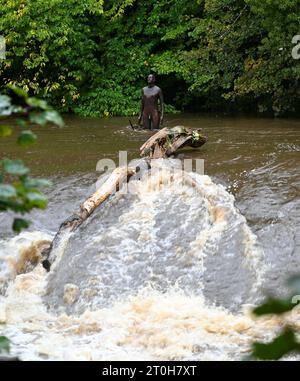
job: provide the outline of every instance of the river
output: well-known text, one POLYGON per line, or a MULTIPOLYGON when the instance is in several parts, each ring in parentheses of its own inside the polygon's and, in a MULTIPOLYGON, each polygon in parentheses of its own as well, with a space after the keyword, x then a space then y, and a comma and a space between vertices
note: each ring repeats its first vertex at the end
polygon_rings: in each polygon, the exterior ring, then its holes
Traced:
MULTIPOLYGON (((199 187, 199 192, 192 191, 188 186, 174 182, 158 189, 151 188, 149 178, 140 178, 132 181, 133 194, 117 195, 96 211, 70 239, 54 269, 48 275, 40 264, 27 274, 21 274, 25 261, 37 256, 42 246, 53 238, 61 222, 75 211, 95 189, 95 183, 101 174, 96 171, 96 163, 102 159, 113 159, 118 166, 118 151, 128 151, 128 161, 139 157, 139 148, 151 133, 132 131, 128 126, 128 118, 91 119, 65 116, 66 126, 62 129, 52 127, 34 128, 39 142, 26 150, 16 147, 14 136, 0 141, 1 157, 21 157, 31 167, 33 176, 51 178, 52 186, 45 190, 49 200, 48 208, 44 211, 37 210, 31 213, 32 224, 27 231, 15 236, 11 233, 12 215, 0 213, 0 282, 2 289, 0 300, 0 320, 3 324, 1 330, 12 340, 12 353, 24 360, 171 360, 239 360, 249 353, 251 341, 272 339, 282 324, 279 318, 270 317, 257 320, 250 313, 251 306, 261 301, 266 293, 286 294, 285 281, 288 275, 300 272, 300 153, 300 121, 295 119, 279 119, 191 115, 167 115, 165 126, 201 127, 209 142, 199 149, 186 149, 177 154, 176 158, 204 159, 204 175, 192 174, 199 187)), ((162 173, 152 176, 165 176, 173 160, 166 160, 161 162, 162 173)))

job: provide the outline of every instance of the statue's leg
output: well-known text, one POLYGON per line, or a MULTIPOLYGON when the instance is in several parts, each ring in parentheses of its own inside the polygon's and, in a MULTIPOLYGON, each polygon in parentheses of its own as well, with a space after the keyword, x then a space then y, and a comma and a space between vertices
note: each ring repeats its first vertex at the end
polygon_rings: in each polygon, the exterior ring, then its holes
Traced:
POLYGON ((160 118, 158 110, 153 110, 151 114, 152 125, 152 129, 159 129, 159 124, 160 118))
POLYGON ((150 119, 148 114, 144 113, 143 114, 143 125, 144 129, 150 129, 150 119))

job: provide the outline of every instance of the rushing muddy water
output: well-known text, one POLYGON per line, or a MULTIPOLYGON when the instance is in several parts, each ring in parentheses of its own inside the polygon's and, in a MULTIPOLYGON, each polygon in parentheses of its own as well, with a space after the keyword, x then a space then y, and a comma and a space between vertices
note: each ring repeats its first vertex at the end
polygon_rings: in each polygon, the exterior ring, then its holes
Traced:
POLYGON ((108 158, 118 162, 118 151, 128 151, 128 161, 138 157, 139 146, 148 138, 150 132, 135 132, 125 127, 129 123, 126 118, 92 119, 66 118, 67 126, 63 129, 49 127, 38 129, 39 143, 26 151, 15 147, 13 138, 0 141, 1 157, 23 157, 35 175, 51 178, 53 184, 46 192, 50 201, 47 210, 31 212, 33 223, 29 230, 14 237, 11 232, 12 215, 0 213, 0 290, 0 319, 3 333, 12 340, 12 353, 23 359, 81 359, 85 360, 152 359, 240 359, 248 353, 252 340, 269 340, 280 329, 280 320, 273 318, 254 320, 248 312, 250 306, 261 300, 263 293, 270 290, 279 294, 285 294, 284 280, 287 276, 300 270, 300 172, 300 121, 181 115, 167 118, 166 126, 182 125, 202 128, 209 141, 198 150, 184 149, 176 158, 205 159, 205 175, 191 174, 197 185, 195 189, 177 179, 169 183, 165 181, 175 162, 168 160, 158 161, 150 179, 144 171, 130 182, 132 192, 119 194, 108 201, 67 240, 60 246, 61 256, 48 275, 40 264, 27 274, 22 274, 28 262, 38 261, 41 249, 52 239, 61 222, 75 211, 81 202, 95 190, 95 183, 100 174, 95 171, 98 160, 108 158))

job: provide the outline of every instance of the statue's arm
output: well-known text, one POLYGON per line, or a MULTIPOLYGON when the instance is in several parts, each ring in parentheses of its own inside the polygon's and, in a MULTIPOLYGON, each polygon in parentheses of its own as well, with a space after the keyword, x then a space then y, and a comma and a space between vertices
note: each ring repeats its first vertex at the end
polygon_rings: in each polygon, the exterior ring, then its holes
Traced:
POLYGON ((164 102, 162 90, 160 89, 159 93, 160 105, 161 116, 160 119, 161 123, 163 122, 164 114, 164 102))
POLYGON ((140 124, 142 119, 142 117, 144 106, 144 101, 143 90, 142 88, 141 95, 141 101, 140 112, 138 118, 138 124, 140 124))

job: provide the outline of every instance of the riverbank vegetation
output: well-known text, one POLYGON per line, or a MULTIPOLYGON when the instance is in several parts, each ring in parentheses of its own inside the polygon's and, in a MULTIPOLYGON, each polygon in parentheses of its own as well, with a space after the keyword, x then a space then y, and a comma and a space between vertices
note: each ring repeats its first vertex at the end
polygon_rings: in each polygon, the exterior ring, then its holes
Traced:
POLYGON ((138 112, 140 89, 144 85, 146 76, 150 71, 157 74, 159 86, 163 88, 169 110, 202 111, 251 111, 270 112, 277 115, 295 112, 300 103, 300 60, 292 58, 292 37, 300 33, 300 0, 270 0, 263 2, 256 0, 160 0, 90 0, 84 1, 66 0, 8 0, 0 6, 0 32, 6 39, 6 58, 0 61, 1 87, 11 83, 20 86, 32 95, 44 98, 61 112, 73 112, 85 116, 134 115, 138 112))
MULTIPOLYGON (((269 0, 264 2, 257 0, 160 0, 81 0, 8 0, 0 6, 0 33, 6 40, 6 57, 0 60, 0 116, 18 116, 16 123, 20 133, 16 141, 22 146, 33 144, 37 138, 30 128, 31 124, 43 125, 49 122, 62 126, 63 122, 58 113, 48 106, 48 102, 61 112, 70 112, 85 116, 136 115, 139 109, 140 90, 149 71, 155 73, 164 92, 169 111, 255 111, 283 115, 296 112, 300 105, 300 61, 292 57, 293 37, 300 32, 300 0, 269 0)), ((49 182, 30 177, 29 170, 21 160, 1 159, 0 164, 0 212, 12 211, 24 215, 36 208, 45 208, 47 201, 40 189, 49 182)), ((296 328, 287 321, 284 330, 270 343, 254 343, 252 356, 262 359, 278 359, 287 353, 299 351, 300 344, 295 334, 296 328)), ((254 310, 256 315, 283 314, 293 310, 299 303, 299 277, 294 277, 289 283, 293 292, 289 298, 283 300, 271 298, 254 310)), ((29 226, 30 221, 23 218, 15 218, 12 230, 19 232, 29 226)), ((0 124, 0 138, 6 138, 13 133, 12 125, 0 124)), ((2 335, 0 341, 0 351, 9 352, 9 341, 2 335)))
MULTIPOLYGON (((45 179, 38 179, 30 176, 30 169, 26 166, 22 160, 18 159, 1 158, 0 163, 0 212, 12 211, 18 215, 14 220, 12 228, 16 232, 29 227, 30 223, 28 219, 21 218, 20 215, 28 214, 34 208, 43 209, 47 206, 47 200, 40 190, 44 187, 50 185, 49 181, 45 179)), ((31 131, 32 123, 41 126, 50 123, 62 127, 64 123, 59 113, 51 108, 46 101, 31 97, 24 91, 15 87, 9 88, 10 96, 0 94, 0 138, 6 138, 12 135, 14 129, 18 131, 17 143, 24 148, 36 142, 37 136, 31 131), (16 118, 13 126, 6 123, 7 118, 13 116, 16 118)))

